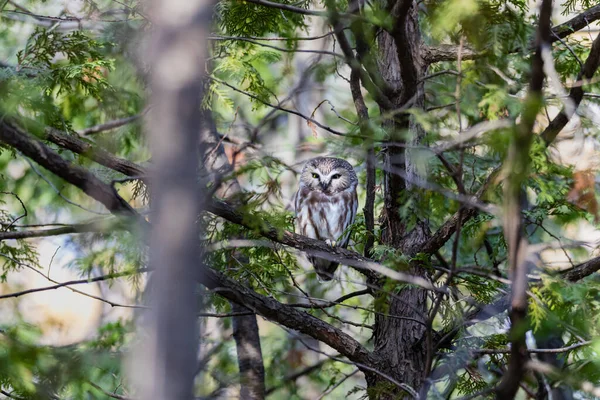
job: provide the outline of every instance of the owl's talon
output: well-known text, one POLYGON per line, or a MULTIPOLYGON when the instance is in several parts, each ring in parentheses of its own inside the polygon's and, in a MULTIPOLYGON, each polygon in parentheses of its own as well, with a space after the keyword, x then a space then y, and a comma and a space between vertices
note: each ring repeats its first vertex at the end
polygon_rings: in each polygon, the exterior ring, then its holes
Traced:
POLYGON ((325 241, 328 245, 332 247, 336 247, 337 243, 335 240, 326 239, 325 241))

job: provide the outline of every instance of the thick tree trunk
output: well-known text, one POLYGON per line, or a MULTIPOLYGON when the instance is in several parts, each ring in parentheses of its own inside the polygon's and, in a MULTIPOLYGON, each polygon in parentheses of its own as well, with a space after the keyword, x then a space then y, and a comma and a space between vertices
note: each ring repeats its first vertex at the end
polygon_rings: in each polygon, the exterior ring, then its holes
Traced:
MULTIPOLYGON (((375 354, 384 364, 380 367, 399 381, 408 385, 417 392, 422 384, 427 362, 426 330, 427 312, 427 291, 419 288, 403 287, 399 292, 388 287, 388 292, 397 293, 393 296, 382 292, 377 295, 385 298, 378 311, 408 318, 404 319, 384 317, 381 313, 376 317, 374 330, 375 354)), ((379 73, 388 87, 386 91, 395 110, 380 110, 386 112, 411 107, 422 107, 424 103, 424 93, 420 79, 424 74, 420 53, 421 39, 418 24, 418 13, 416 2, 405 0, 410 4, 406 4, 401 0, 390 0, 387 7, 397 19, 396 26, 391 33, 381 32, 378 38, 378 59, 379 73)), ((420 179, 415 168, 414 155, 411 150, 395 145, 384 147, 384 208, 380 217, 382 225, 382 242, 399 250, 407 256, 414 256, 429 236, 427 221, 418 221, 415 227, 408 229, 399 213, 401 195, 408 190, 419 190, 412 184, 420 179)), ((392 143, 418 144, 423 136, 422 130, 410 121, 407 115, 399 114, 383 123, 392 143)), ((371 398, 397 398, 404 393, 378 376, 370 376, 368 380, 371 398)), ((426 272, 417 264, 413 264, 411 273, 423 276, 426 272)))

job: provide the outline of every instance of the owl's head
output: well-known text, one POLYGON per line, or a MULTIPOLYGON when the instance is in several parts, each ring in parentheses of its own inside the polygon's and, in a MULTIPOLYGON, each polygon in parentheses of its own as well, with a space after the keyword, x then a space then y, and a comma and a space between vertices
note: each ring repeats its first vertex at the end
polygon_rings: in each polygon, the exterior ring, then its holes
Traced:
POLYGON ((318 157, 307 161, 303 168, 300 180, 300 187, 305 187, 328 194, 332 194, 341 192, 345 190, 354 190, 357 185, 357 177, 352 165, 343 159, 328 157, 318 157))

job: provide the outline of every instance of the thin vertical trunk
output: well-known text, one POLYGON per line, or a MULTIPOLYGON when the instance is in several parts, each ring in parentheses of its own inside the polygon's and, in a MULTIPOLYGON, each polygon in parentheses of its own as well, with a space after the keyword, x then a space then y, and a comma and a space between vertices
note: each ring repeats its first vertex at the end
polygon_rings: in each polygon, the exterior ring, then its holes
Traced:
POLYGON ((150 45, 152 104, 149 129, 153 161, 151 186, 152 202, 151 222, 153 227, 150 240, 150 267, 154 270, 150 298, 151 309, 144 316, 147 334, 135 355, 132 371, 140 392, 137 397, 147 399, 192 399, 198 341, 196 284, 198 277, 200 255, 196 218, 202 208, 202 200, 199 195, 196 172, 198 163, 197 145, 202 117, 200 112, 206 45, 207 28, 212 9, 208 0, 191 2, 185 6, 164 0, 154 0, 151 5, 154 28, 150 45))
MULTIPOLYGON (((259 400, 265 398, 265 374, 259 332, 256 315, 239 315, 232 317, 233 327, 233 335, 236 345, 240 378, 240 398, 244 400, 259 400)), ((220 177, 233 172, 224 150, 223 145, 216 128, 210 110, 205 110, 204 115, 204 125, 202 131, 202 140, 204 144, 203 167, 210 176, 211 181, 220 181, 220 177)), ((234 203, 240 202, 239 196, 242 192, 238 180, 233 178, 223 184, 217 195, 234 203)), ((252 310, 231 301, 232 314, 248 313, 252 310)))

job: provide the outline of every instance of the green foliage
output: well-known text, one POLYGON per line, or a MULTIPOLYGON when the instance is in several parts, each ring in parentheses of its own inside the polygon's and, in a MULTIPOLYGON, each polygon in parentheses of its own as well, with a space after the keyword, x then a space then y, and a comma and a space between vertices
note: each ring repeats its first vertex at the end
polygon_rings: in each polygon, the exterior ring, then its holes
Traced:
MULTIPOLYGON (((223 52, 227 54, 223 62, 219 63, 214 72, 226 80, 233 79, 238 82, 241 88, 255 95, 258 99, 252 99, 255 108, 257 108, 264 105, 263 102, 269 103, 274 94, 265 81, 262 74, 259 72, 259 68, 276 62, 281 58, 281 54, 255 46, 248 48, 239 48, 233 47, 229 44, 223 46, 223 52)), ((211 86, 213 95, 221 95, 217 87, 211 86)), ((210 97, 206 102, 210 105, 210 97)))
MULTIPOLYGON (((274 33, 290 36, 296 35, 296 28, 304 28, 304 17, 298 14, 267 7, 247 2, 231 1, 227 0, 218 3, 217 10, 220 24, 224 32, 230 35, 250 37, 253 36, 263 36, 274 33)), ((308 8, 310 2, 306 1, 295 2, 291 1, 281 1, 282 4, 292 4, 296 7, 304 8, 308 8)))
POLYGON ((76 346, 59 347, 41 346, 37 344, 39 337, 39 331, 33 326, 23 324, 2 330, 0 334, 0 386, 10 388, 13 395, 20 398, 35 399, 44 399, 60 397, 77 398, 85 398, 92 393, 96 396, 103 396, 101 392, 89 382, 93 381, 100 385, 107 384, 117 386, 115 376, 120 373, 119 360, 109 353, 99 353, 76 346))
MULTIPOLYGON (((11 271, 18 271, 25 267, 39 268, 38 259, 38 255, 34 245, 23 239, 17 239, 13 241, 0 241, 0 256, 2 259, 0 267, 0 282, 6 282, 7 274, 11 271)), ((7 212, 4 208, 0 208, 0 225, 3 231, 13 232, 16 231, 15 225, 28 211, 22 210, 26 213, 18 217, 14 217, 7 212)), ((0 192, 0 194, 4 196, 8 195, 14 198, 14 193, 4 192, 0 192)), ((4 207, 7 203, 0 198, 0 206, 4 207)))
MULTIPOLYGON (((456 385, 457 390, 466 395, 470 395, 478 393, 483 391, 489 388, 488 383, 483 379, 481 375, 472 369, 467 371, 460 375, 456 385)), ((491 399, 495 397, 491 394, 482 396, 478 396, 478 398, 485 399, 491 399)))
MULTIPOLYGON (((494 387, 508 362, 507 313, 479 324, 464 319, 477 308, 494 303, 511 289, 501 215, 481 211, 460 225, 460 236, 453 235, 433 258, 420 252, 411 257, 383 241, 386 214, 382 217, 386 144, 392 136, 425 174, 422 182, 402 191, 397 210, 407 232, 424 220, 433 234, 461 209, 459 176, 467 197, 489 184, 478 204, 502 210, 507 168, 489 182, 489 177, 505 161, 515 124, 522 116, 530 75, 534 7, 523 0, 453 0, 418 2, 420 31, 427 46, 463 44, 463 52, 479 52, 468 60, 432 63, 424 80, 425 103, 398 110, 381 110, 369 90, 362 90, 370 118, 360 126, 347 80, 350 72, 343 57, 311 53, 316 49, 341 54, 338 41, 330 37, 308 41, 298 38, 316 34, 304 15, 243 1, 225 0, 217 3, 203 107, 211 110, 229 156, 236 155, 236 163, 220 184, 236 178, 245 191, 236 201, 247 229, 208 214, 201 215, 204 263, 259 293, 281 302, 312 304, 364 289, 364 277, 349 267, 339 267, 341 280, 321 284, 298 252, 263 238, 259 230, 294 231, 291 200, 302 161, 311 153, 338 155, 353 162, 359 177, 359 213, 350 228, 351 249, 362 254, 369 235, 362 210, 366 193, 365 151, 373 144, 377 169, 374 245, 371 256, 392 270, 413 273, 411 261, 436 279, 434 284, 449 289, 431 319, 434 341, 451 332, 446 346, 433 351, 435 366, 446 364, 452 372, 436 384, 451 398, 471 395, 494 387), (488 131, 441 154, 430 150, 459 139, 477 123, 504 119, 514 122, 512 127, 488 131), (408 115, 424 136, 421 145, 412 146, 410 131, 391 132, 391 118, 408 115), (333 136, 264 103, 299 111, 347 135, 333 136), (474 357, 472 349, 501 349, 502 352, 474 357)), ((126 18, 107 22, 115 8, 100 2, 89 4, 82 26, 94 20, 102 29, 63 30, 63 23, 44 28, 5 18, 0 29, 0 54, 7 65, 0 67, 0 118, 16 118, 36 135, 47 125, 69 133, 143 112, 148 94, 146 65, 130 58, 151 29, 138 1, 118 2, 126 18)), ((79 343, 63 347, 42 345, 42 330, 16 318, 0 332, 0 385, 22 399, 110 398, 104 391, 131 398, 120 364, 135 332, 130 313, 121 318, 102 318, 95 333, 79 343)), ((89 222, 106 213, 82 192, 43 169, 25 162, 22 154, 3 146, 0 155, 0 231, 5 232, 39 228, 36 224, 89 222)), ((529 205, 523 213, 527 238, 536 250, 546 243, 561 245, 562 254, 574 264, 591 256, 589 245, 568 240, 577 225, 592 222, 593 215, 568 201, 574 182, 574 167, 556 161, 541 140, 534 140, 529 156, 531 168, 523 183, 529 205)), ((598 336, 599 288, 595 277, 568 283, 543 262, 530 285, 527 326, 536 336, 553 327, 568 345, 598 336)), ((309 398, 340 383, 355 367, 330 361, 297 381, 284 379, 311 364, 315 355, 291 332, 260 321, 267 387, 277 388, 272 398, 309 398)), ((69 266, 84 278, 96 273, 131 272, 131 297, 138 302, 145 281, 136 272, 146 265, 147 250, 118 223, 108 232, 79 234, 56 239, 73 256, 69 266)), ((345 331, 369 348, 372 344, 370 325, 382 322, 374 316, 389 316, 391 299, 412 286, 387 279, 378 297, 359 296, 328 308, 299 309, 345 331)), ((212 317, 205 325, 202 353, 214 351, 196 382, 197 395, 210 397, 214 389, 237 384, 238 372, 231 317, 212 317)), ((379 49, 394 21, 384 2, 364 2, 360 19, 347 16, 348 0, 324 1, 325 10, 341 12, 345 35, 354 51, 364 44, 354 35, 359 31, 374 54, 357 56, 371 75, 381 63, 379 49)), ((84 138, 91 144, 152 169, 150 150, 139 122, 84 138)), ((554 43, 552 51, 556 69, 566 88, 575 80, 591 48, 587 35, 554 43)), ((39 268, 36 240, 0 240, 0 278, 4 283, 27 267, 39 268)), ((575 388, 582 379, 600 385, 598 343, 565 353, 564 375, 575 388)), ((365 389, 352 377, 329 396, 359 398, 397 394, 397 387, 386 381, 365 389)), ((139 180, 115 185, 120 194, 143 213, 149 208, 148 186, 139 180)), ((107 183, 124 176, 50 143, 70 163, 83 167, 107 183)), ((205 313, 231 314, 231 304, 216 293, 199 290, 205 313)), ((560 7, 563 13, 594 6, 591 0, 569 0, 560 7)), ((582 117, 582 136, 596 140, 599 132, 594 122, 582 117)), ((562 100, 548 88, 544 106, 562 108, 562 100)), ((314 9, 316 3, 281 0, 281 4, 314 9)), ((42 7, 44 2, 26 0, 23 7, 42 7)), ((595 78, 585 91, 598 91, 600 84, 595 78)), ((328 22, 327 18, 313 17, 310 24, 328 22)), ((598 104, 594 98, 584 98, 587 106, 598 104)), ((437 301, 435 294, 428 299, 430 307, 437 301)), ((395 82, 384 90, 393 94, 395 82)))
MULTIPOLYGON (((82 253, 71 263, 73 268, 75 268, 83 274, 90 274, 93 268, 98 268, 108 274, 119 272, 133 272, 145 265, 145 261, 146 251, 135 236, 128 232, 122 231, 116 231, 109 234, 100 233, 96 234, 82 235, 72 240, 72 245, 82 253)), ((130 278, 133 283, 138 283, 139 275, 133 273, 130 278)))
POLYGON ((596 2, 592 0, 567 0, 561 5, 564 7, 561 11, 562 15, 567 15, 579 9, 586 9, 590 8, 596 4, 596 2))
POLYGON ((47 94, 53 93, 55 96, 65 91, 80 87, 87 94, 99 99, 103 89, 111 88, 103 75, 103 69, 111 70, 114 66, 114 61, 105 58, 101 50, 107 45, 90 38, 80 30, 67 34, 63 34, 38 27, 31 36, 25 49, 18 52, 17 57, 19 68, 33 69, 39 71, 49 77, 45 89, 47 94), (59 56, 65 57, 65 61, 54 61, 59 56))

